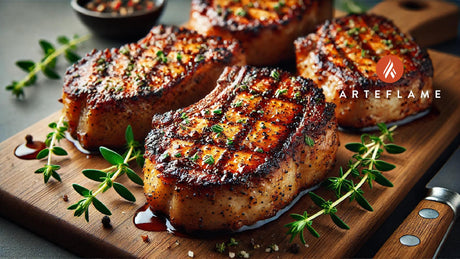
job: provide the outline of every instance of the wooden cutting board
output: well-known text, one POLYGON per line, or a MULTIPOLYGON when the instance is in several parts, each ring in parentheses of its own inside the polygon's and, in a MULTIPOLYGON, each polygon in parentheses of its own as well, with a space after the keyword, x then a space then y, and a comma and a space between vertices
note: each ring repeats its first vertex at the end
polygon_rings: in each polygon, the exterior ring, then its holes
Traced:
MULTIPOLYGON (((89 157, 81 153, 68 141, 62 141, 62 146, 69 151, 69 156, 54 159, 61 167, 62 184, 52 180, 48 184, 44 185, 42 175, 35 175, 33 171, 43 165, 44 161, 26 161, 18 159, 13 155, 14 148, 24 141, 25 134, 31 134, 37 139, 43 139, 48 131, 47 124, 60 116, 58 112, 0 143, 0 213, 14 221, 80 255, 93 256, 128 256, 162 258, 186 258, 189 250, 198 258, 220 256, 213 249, 216 243, 228 240, 230 235, 202 238, 180 237, 164 232, 148 232, 137 229, 133 223, 133 216, 136 210, 144 204, 143 189, 121 178, 121 182, 133 190, 137 200, 135 204, 123 201, 111 190, 99 197, 112 211, 113 230, 102 229, 101 216, 92 206, 90 212, 90 224, 82 218, 76 218, 66 208, 81 197, 70 187, 73 182, 95 189, 97 184, 80 174, 83 168, 104 168, 108 165, 98 156, 89 157), (143 243, 141 236, 148 234, 151 243, 143 243), (65 202, 61 197, 68 194, 69 201, 65 202)), ((396 157, 386 155, 385 159, 397 165, 396 169, 385 174, 394 184, 394 188, 382 188, 377 185, 371 190, 364 188, 365 195, 374 208, 374 212, 365 211, 355 204, 346 202, 340 205, 338 215, 352 228, 347 231, 337 228, 327 216, 319 217, 313 224, 322 237, 316 238, 307 235, 308 247, 302 247, 297 255, 288 252, 289 243, 284 225, 290 222, 289 213, 301 213, 306 209, 312 212, 316 211, 309 198, 304 197, 288 212, 275 221, 258 229, 233 235, 241 244, 231 251, 245 250, 253 257, 335 257, 352 256, 372 233, 387 217, 454 138, 460 133, 460 89, 457 85, 460 80, 460 58, 430 50, 435 70, 434 87, 441 90, 441 99, 435 99, 433 110, 426 116, 409 124, 399 127, 394 142, 407 148, 407 152, 396 157), (265 248, 275 243, 280 247, 280 251, 269 254, 265 252, 265 248), (251 244, 251 239, 261 247, 255 250, 251 244)), ((345 143, 359 141, 359 135, 340 132, 340 140, 343 145, 339 148, 337 167, 329 173, 336 176, 338 166, 345 165, 351 154, 343 147, 345 143)), ((327 191, 321 187, 317 192, 325 196, 327 191)))

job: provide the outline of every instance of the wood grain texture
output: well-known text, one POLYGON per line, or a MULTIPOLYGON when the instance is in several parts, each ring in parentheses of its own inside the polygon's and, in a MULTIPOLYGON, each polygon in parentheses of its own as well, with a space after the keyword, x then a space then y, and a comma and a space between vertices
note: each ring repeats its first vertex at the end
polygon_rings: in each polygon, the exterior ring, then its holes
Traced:
POLYGON ((377 253, 375 258, 433 258, 437 249, 453 220, 454 216, 453 210, 448 205, 434 201, 422 200, 412 212, 391 236, 377 253), (420 240, 420 244, 413 246, 405 246, 400 243, 400 237, 405 235, 412 235, 418 237, 420 240), (430 219, 424 218, 419 215, 419 211, 423 209, 434 209, 440 214, 436 219, 430 219))
MULTIPOLYGON (((60 144, 69 151, 69 156, 54 158, 54 162, 62 166, 60 172, 63 183, 52 180, 47 185, 43 184, 43 176, 32 173, 46 161, 23 161, 14 157, 13 152, 15 146, 23 142, 25 134, 31 134, 38 140, 43 139, 48 131, 47 126, 49 122, 58 118, 59 114, 55 113, 12 137, 0 144, 0 163, 2 167, 0 174, 0 214, 73 251, 79 255, 96 256, 128 256, 160 258, 185 258, 189 250, 193 251, 197 258, 220 256, 213 250, 216 243, 228 240, 231 235, 211 236, 204 238, 195 238, 181 237, 162 232, 148 232, 137 229, 132 222, 135 210, 144 204, 143 190, 123 177, 120 181, 133 191, 138 201, 134 203, 122 201, 112 189, 99 197, 114 212, 111 218, 114 228, 110 230, 103 229, 100 221, 103 216, 90 207, 90 223, 86 223, 83 218, 75 218, 66 208, 81 197, 72 189, 71 184, 77 183, 89 188, 96 188, 98 184, 82 176, 81 170, 85 168, 104 168, 108 165, 98 156, 89 157, 79 152, 66 139, 60 144), (151 243, 143 243, 141 235, 149 235, 151 243), (62 197, 66 193, 70 202, 64 202, 62 197), (173 245, 177 239, 181 245, 173 245)), ((434 88, 441 90, 441 99, 436 99, 431 113, 416 121, 398 128, 394 142, 407 148, 407 152, 397 156, 384 156, 388 161, 397 165, 396 169, 384 174, 395 184, 394 188, 383 188, 377 185, 371 190, 365 186, 365 196, 374 208, 374 212, 366 212, 354 203, 345 202, 339 206, 338 215, 352 228, 347 231, 337 228, 326 215, 314 221, 314 226, 322 236, 317 239, 307 235, 308 247, 302 247, 297 255, 288 252, 289 242, 284 225, 291 221, 288 213, 300 213, 306 210, 313 212, 317 210, 309 198, 304 197, 288 212, 275 221, 258 229, 233 235, 241 244, 231 251, 246 250, 253 257, 285 258, 298 257, 337 257, 352 256, 364 242, 388 216, 449 143, 458 135, 460 122, 460 88, 456 86, 460 79, 460 58, 437 52, 429 51, 435 66, 434 88), (264 249, 272 244, 279 244, 280 251, 269 254, 264 249), (250 245, 251 239, 262 247, 255 249, 250 245)), ((340 140, 343 145, 339 148, 336 168, 329 173, 330 177, 337 174, 339 166, 345 165, 351 154, 342 146, 346 143, 359 141, 359 135, 340 132, 340 140)), ((327 190, 320 188, 316 193, 333 198, 327 190)))
POLYGON ((416 40, 418 44, 424 47, 434 45, 452 39, 456 38, 459 15, 459 9, 457 5, 443 1, 417 0, 419 1, 401 0, 390 0, 383 1, 370 10, 370 13, 381 15, 390 19, 400 28, 402 32, 411 34, 416 40))

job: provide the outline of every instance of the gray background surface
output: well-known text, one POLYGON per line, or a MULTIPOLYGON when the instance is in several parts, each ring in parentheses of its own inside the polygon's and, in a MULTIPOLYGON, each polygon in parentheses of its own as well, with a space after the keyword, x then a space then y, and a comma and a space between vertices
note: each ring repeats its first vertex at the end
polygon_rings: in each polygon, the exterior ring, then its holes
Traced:
MULTIPOLYGON (((56 37, 60 35, 71 36, 75 34, 83 35, 89 32, 78 20, 71 9, 68 1, 58 0, 0 0, 0 141, 4 140, 41 119, 58 110, 62 107, 58 100, 61 95, 62 80, 49 80, 39 74, 39 79, 35 85, 26 89, 26 99, 18 100, 3 88, 13 80, 19 80, 25 75, 13 64, 18 60, 25 59, 38 60, 42 55, 38 43, 39 38, 55 42, 56 37)), ((73 254, 16 225, 8 220, 0 217, 0 257, 73 257, 73 254)), ((423 197, 426 193, 424 187, 426 183, 447 158, 449 154, 458 144, 457 140, 449 149, 431 168, 409 194, 405 200, 367 243, 357 253, 357 257, 371 257, 423 197)), ((181 0, 170 0, 160 22, 168 24, 180 24, 188 20, 189 1, 181 0)), ((440 254, 441 257, 460 257, 460 228, 458 220, 440 254)), ((94 37, 78 48, 81 56, 93 48, 107 48, 120 46, 121 42, 110 41, 94 37)), ((438 50, 460 55, 460 38, 434 47, 438 50)), ((62 57, 58 63, 59 74, 63 75, 68 64, 62 57)), ((379 1, 360 1, 370 7, 379 1)), ((0 171, 0 177, 8 172, 0 171)), ((0 210, 8 210, 0 204, 0 210)))

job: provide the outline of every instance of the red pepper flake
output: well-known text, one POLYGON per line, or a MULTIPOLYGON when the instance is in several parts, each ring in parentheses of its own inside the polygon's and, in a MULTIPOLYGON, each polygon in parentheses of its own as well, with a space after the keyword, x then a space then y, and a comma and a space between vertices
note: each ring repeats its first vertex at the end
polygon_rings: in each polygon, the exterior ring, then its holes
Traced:
POLYGON ((150 242, 149 236, 147 235, 141 235, 141 237, 143 241, 143 242, 148 243, 150 242))

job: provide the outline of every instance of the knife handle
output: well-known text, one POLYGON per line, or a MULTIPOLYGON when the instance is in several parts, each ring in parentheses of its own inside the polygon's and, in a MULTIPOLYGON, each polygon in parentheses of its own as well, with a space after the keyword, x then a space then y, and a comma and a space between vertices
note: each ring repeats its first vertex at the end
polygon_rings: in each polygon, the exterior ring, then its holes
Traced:
POLYGON ((454 218, 454 212, 450 206, 440 202, 423 199, 417 206, 392 235, 380 249, 375 256, 375 258, 433 258, 435 255, 439 246, 448 232, 454 218))

